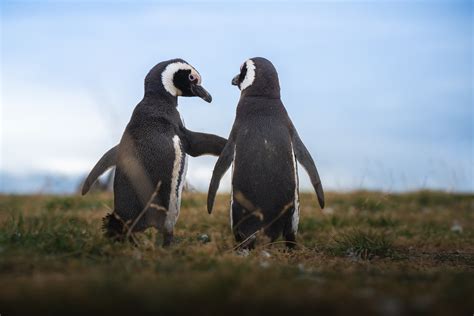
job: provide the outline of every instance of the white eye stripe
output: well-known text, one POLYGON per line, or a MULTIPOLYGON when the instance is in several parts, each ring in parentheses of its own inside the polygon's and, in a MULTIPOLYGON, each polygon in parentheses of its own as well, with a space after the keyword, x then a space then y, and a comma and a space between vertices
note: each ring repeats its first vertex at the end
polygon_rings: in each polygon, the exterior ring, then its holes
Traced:
POLYGON ((165 89, 169 93, 174 96, 178 96, 182 95, 182 91, 175 86, 173 80, 175 73, 180 70, 190 70, 193 75, 198 76, 198 84, 201 80, 199 75, 197 75, 197 71, 193 67, 188 64, 181 62, 175 62, 167 65, 165 69, 162 73, 162 82, 165 89))
POLYGON ((247 60, 245 64, 247 68, 247 71, 244 79, 241 83, 240 85, 240 89, 241 91, 248 87, 252 85, 255 79, 255 67, 256 69, 254 62, 251 60, 247 60))

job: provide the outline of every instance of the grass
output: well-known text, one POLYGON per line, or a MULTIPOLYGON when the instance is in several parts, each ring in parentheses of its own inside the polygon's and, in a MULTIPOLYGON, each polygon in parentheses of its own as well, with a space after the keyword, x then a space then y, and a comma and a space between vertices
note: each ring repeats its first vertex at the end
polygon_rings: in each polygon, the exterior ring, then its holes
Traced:
POLYGON ((371 231, 364 232, 366 231, 355 230, 344 234, 338 239, 336 239, 336 245, 333 249, 333 253, 337 255, 345 255, 356 258, 359 258, 363 260, 370 260, 376 257, 381 258, 392 257, 396 253, 391 239, 384 234, 371 231))
POLYGON ((160 236, 152 229, 138 236, 139 246, 114 243, 101 236, 101 219, 113 205, 111 195, 73 196, 0 196, 0 315, 112 313, 117 314, 170 314, 187 313, 212 315, 233 314, 296 313, 390 315, 471 315, 474 311, 474 195, 423 191, 403 194, 389 194, 373 192, 327 193, 327 208, 323 212, 316 207, 317 203, 314 194, 301 195, 301 216, 297 250, 289 251, 280 243, 270 244, 261 238, 256 249, 247 256, 242 256, 233 251, 234 242, 230 231, 228 215, 229 195, 218 195, 213 215, 209 216, 206 210, 206 195, 197 193, 185 193, 181 213, 175 232, 177 243, 170 249, 159 248, 160 236))

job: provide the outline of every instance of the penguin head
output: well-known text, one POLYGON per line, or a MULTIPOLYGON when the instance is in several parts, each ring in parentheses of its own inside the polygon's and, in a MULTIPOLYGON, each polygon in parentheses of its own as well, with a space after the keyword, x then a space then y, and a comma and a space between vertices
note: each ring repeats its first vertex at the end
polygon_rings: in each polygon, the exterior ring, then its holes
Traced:
POLYGON ((162 62, 151 69, 145 79, 145 95, 160 94, 158 95, 168 94, 174 97, 182 96, 189 97, 197 96, 210 103, 212 100, 212 96, 202 87, 201 83, 202 79, 199 73, 195 68, 185 61, 181 59, 174 59, 162 62))
POLYGON ((242 65, 240 69, 240 73, 232 79, 232 85, 236 85, 241 91, 241 96, 259 96, 276 98, 280 98, 280 89, 278 75, 276 69, 270 61, 261 57, 256 57, 247 60, 242 65))

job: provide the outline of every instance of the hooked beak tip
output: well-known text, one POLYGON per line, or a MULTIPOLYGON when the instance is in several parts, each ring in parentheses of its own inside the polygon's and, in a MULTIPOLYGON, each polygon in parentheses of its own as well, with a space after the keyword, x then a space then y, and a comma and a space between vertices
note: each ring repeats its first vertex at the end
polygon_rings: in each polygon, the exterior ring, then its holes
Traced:
POLYGON ((199 97, 205 101, 209 103, 213 102, 212 101, 212 96, 200 85, 195 85, 191 87, 191 89, 194 94, 194 95, 199 97))
POLYGON ((239 82, 239 77, 238 75, 236 76, 232 79, 231 84, 235 86, 238 86, 239 82))

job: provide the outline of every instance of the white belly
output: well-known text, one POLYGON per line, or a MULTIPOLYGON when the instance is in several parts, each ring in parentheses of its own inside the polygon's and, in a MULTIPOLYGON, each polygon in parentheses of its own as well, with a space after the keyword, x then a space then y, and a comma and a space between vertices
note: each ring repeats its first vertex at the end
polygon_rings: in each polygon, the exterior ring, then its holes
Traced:
POLYGON ((230 226, 232 230, 233 228, 233 216, 232 212, 233 206, 233 187, 232 183, 234 171, 234 165, 236 154, 236 144, 234 147, 234 153, 232 163, 231 182, 231 187, 230 198, 231 196, 230 205, 230 226))
POLYGON ((173 165, 170 194, 167 216, 165 220, 165 230, 168 232, 172 232, 175 225, 179 216, 183 186, 184 186, 187 169, 187 158, 186 153, 182 150, 180 138, 176 135, 173 138, 173 143, 175 155, 175 159, 173 165))
POLYGON ((292 156, 294 171, 295 184, 294 201, 294 212, 292 218, 292 231, 296 234, 298 229, 299 221, 299 180, 298 175, 297 162, 295 154, 293 149, 293 145, 291 145, 292 152, 292 156))

